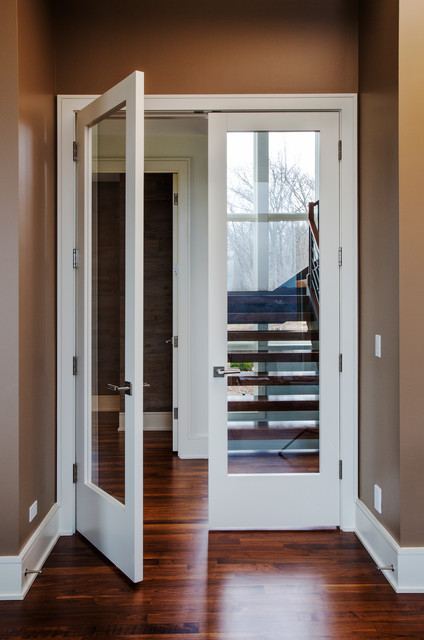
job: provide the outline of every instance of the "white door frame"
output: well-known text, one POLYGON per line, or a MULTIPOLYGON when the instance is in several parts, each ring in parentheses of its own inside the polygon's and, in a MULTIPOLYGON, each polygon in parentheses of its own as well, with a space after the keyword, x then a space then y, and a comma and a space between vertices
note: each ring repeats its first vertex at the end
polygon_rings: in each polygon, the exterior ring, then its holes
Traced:
MULTIPOLYGON (((77 528, 84 536, 133 582, 140 582, 143 578, 143 333, 143 238, 144 234, 143 195, 143 158, 140 154, 144 148, 144 74, 136 71, 80 111, 77 120, 77 135, 79 155, 77 166, 77 242, 80 258, 76 275, 77 287, 76 306, 78 373, 76 380, 76 457, 79 472, 76 486, 77 504, 77 528), (100 486, 93 462, 93 410, 97 410, 98 403, 93 402, 93 384, 97 378, 96 354, 97 333, 92 302, 96 300, 97 261, 96 256, 96 208, 92 198, 96 191, 92 184, 94 172, 104 172, 104 165, 101 149, 96 143, 104 135, 92 127, 121 110, 123 104, 126 108, 125 127, 119 127, 119 139, 125 143, 125 152, 118 160, 125 160, 125 220, 123 241, 125 249, 125 271, 124 294, 125 321, 123 325, 124 375, 129 382, 128 393, 122 400, 125 409, 126 431, 124 446, 124 470, 125 480, 124 503, 100 486)), ((119 256, 113 266, 119 266, 119 256)))
MULTIPOLYGON (((304 95, 188 95, 145 97, 145 110, 162 112, 225 111, 338 111, 340 115, 340 138, 343 150, 340 172, 340 206, 341 214, 340 245, 343 250, 343 263, 340 280, 340 347, 343 358, 343 370, 340 381, 340 459, 343 463, 343 479, 341 483, 340 518, 342 530, 355 530, 355 502, 357 498, 358 420, 357 400, 358 343, 357 208, 357 94, 308 94, 304 95)), ((58 96, 58 245, 57 338, 58 342, 57 371, 57 418, 58 424, 57 443, 58 475, 57 500, 60 506, 60 534, 73 534, 75 527, 75 492, 72 480, 72 466, 75 460, 75 380, 72 369, 72 363, 75 352, 74 288, 74 274, 71 255, 75 245, 75 169, 71 151, 74 139, 75 113, 98 96, 58 96)), ((209 372, 205 366, 204 374, 209 379, 209 372)), ((205 419, 208 412, 205 406, 205 419)))
POLYGON ((172 415, 173 433, 173 451, 179 451, 179 444, 184 443, 189 436, 190 414, 189 392, 190 368, 190 291, 189 287, 190 263, 190 257, 188 248, 190 244, 190 208, 189 204, 190 182, 190 158, 150 158, 146 157, 144 163, 144 173, 170 173, 174 175, 173 191, 178 193, 178 203, 173 205, 173 316, 173 394, 175 394, 173 408, 178 408, 178 419, 175 419, 174 410, 172 415), (174 343, 176 335, 178 339, 178 348, 174 343))
MULTIPOLYGON (((339 245, 340 204, 338 183, 340 168, 338 157, 340 114, 334 111, 294 112, 212 113, 209 119, 209 176, 214 188, 209 190, 209 331, 210 349, 209 372, 211 381, 209 411, 209 528, 213 530, 232 529, 288 529, 338 526, 340 522, 339 436, 339 286, 340 270, 336 257, 339 245), (312 200, 319 200, 321 213, 319 227, 319 303, 319 472, 297 473, 275 467, 266 473, 255 472, 253 460, 243 471, 229 471, 230 450, 229 431, 233 423, 228 412, 228 394, 235 395, 225 379, 213 376, 214 367, 228 367, 228 351, 236 347, 227 341, 227 309, 231 287, 227 275, 227 199, 227 182, 229 178, 227 156, 230 135, 236 135, 249 136, 252 155, 245 160, 247 164, 271 162, 271 141, 273 135, 289 136, 308 131, 314 143, 316 194, 312 200), (268 137, 269 146, 264 149, 252 132, 268 137)), ((269 290, 269 268, 262 272, 269 248, 267 222, 261 222, 256 227, 253 290, 269 290), (267 236, 263 244, 261 234, 267 236)), ((293 416, 284 418, 284 407, 278 418, 263 412, 239 408, 237 420, 250 421, 260 417, 270 420, 297 420, 293 416)), ((262 201, 260 183, 253 212, 269 211, 267 197, 262 201)), ((256 442, 260 449, 279 449, 268 442, 256 442)), ((269 361, 263 365, 272 377, 273 363, 269 361)), ((278 394, 285 391, 267 390, 253 393, 278 394)), ((285 362, 278 362, 276 369, 285 370, 285 362)), ((254 174, 252 182, 265 179, 254 174)), ((274 439, 285 438, 281 435, 274 435, 274 439)))

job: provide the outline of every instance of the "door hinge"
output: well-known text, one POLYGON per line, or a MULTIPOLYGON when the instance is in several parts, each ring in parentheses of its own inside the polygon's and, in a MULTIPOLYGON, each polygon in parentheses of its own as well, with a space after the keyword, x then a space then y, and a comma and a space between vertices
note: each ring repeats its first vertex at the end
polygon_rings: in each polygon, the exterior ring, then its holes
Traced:
POLYGON ((173 344, 174 348, 178 348, 178 336, 174 336, 173 340, 173 344))
POLYGON ((73 249, 73 268, 75 269, 79 267, 79 250, 77 249, 73 249))
POLYGON ((73 375, 76 376, 78 372, 78 365, 77 356, 73 356, 73 375))
POLYGON ((173 412, 174 416, 174 419, 177 420, 178 418, 178 408, 174 408, 173 412))
POLYGON ((77 483, 77 463, 74 463, 73 466, 73 482, 74 484, 77 483))
POLYGON ((343 358, 342 354, 339 354, 339 372, 341 373, 343 369, 343 358))
POLYGON ((174 193, 173 204, 176 206, 178 206, 179 202, 179 195, 178 193, 174 193))
POLYGON ((339 161, 342 160, 342 140, 339 140, 338 143, 338 159, 339 161))
POLYGON ((343 464, 342 460, 339 460, 339 478, 340 480, 343 479, 343 464))
POLYGON ((78 159, 78 145, 76 141, 74 141, 73 144, 73 161, 77 161, 78 159))
POLYGON ((173 276, 176 277, 178 276, 178 264, 174 264, 173 267, 173 276))
POLYGON ((339 247, 338 250, 338 266, 341 267, 342 265, 343 256, 342 253, 342 247, 339 247))

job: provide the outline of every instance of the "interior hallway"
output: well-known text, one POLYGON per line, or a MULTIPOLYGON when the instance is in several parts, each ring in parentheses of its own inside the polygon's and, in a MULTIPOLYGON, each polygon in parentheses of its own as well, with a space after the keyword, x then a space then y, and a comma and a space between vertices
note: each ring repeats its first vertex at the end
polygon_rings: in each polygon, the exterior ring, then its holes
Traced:
POLYGON ((424 639, 424 595, 396 595, 353 533, 334 531, 268 532, 214 532, 207 534, 207 460, 181 460, 171 452, 171 432, 145 432, 145 581, 136 587, 79 536, 61 538, 46 563, 43 576, 38 577, 24 601, 0 602, 0 639, 70 638, 80 640, 91 638, 185 640, 303 640, 342 639, 424 639))

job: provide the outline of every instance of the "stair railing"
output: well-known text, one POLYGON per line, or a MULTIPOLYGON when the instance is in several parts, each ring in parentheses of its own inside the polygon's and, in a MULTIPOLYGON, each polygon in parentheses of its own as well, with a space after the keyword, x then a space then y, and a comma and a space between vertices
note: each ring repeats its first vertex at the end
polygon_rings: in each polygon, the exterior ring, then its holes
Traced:
POLYGON ((313 304, 317 317, 319 316, 319 240, 319 199, 318 201, 308 203, 308 210, 309 236, 309 262, 308 285, 313 304))

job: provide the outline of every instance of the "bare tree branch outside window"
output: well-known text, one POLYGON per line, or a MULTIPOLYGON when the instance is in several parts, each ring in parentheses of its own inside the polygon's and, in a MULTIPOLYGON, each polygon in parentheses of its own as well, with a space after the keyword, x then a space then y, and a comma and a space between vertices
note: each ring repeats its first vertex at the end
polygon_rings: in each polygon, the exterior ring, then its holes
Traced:
POLYGON ((308 202, 315 200, 315 179, 301 169, 297 162, 288 161, 286 150, 284 146, 277 156, 269 160, 269 188, 268 193, 269 211, 255 212, 253 172, 241 166, 230 169, 228 177, 228 188, 227 197, 229 214, 240 215, 240 222, 233 219, 228 221, 227 241, 228 245, 228 261, 231 266, 231 290, 254 290, 254 257, 256 224, 268 224, 268 245, 269 277, 268 290, 274 290, 306 267, 308 263, 308 225, 306 221, 275 220, 262 222, 242 219, 251 214, 283 214, 308 213, 308 202))

